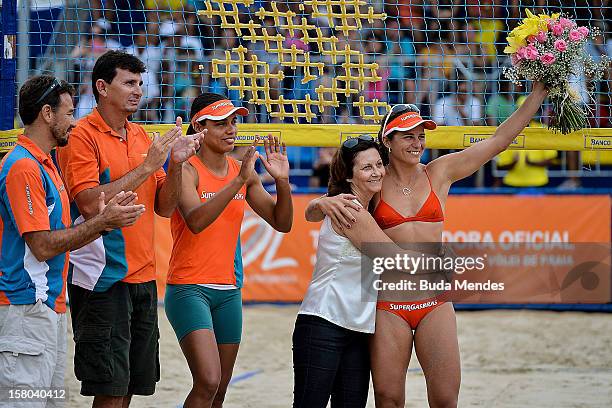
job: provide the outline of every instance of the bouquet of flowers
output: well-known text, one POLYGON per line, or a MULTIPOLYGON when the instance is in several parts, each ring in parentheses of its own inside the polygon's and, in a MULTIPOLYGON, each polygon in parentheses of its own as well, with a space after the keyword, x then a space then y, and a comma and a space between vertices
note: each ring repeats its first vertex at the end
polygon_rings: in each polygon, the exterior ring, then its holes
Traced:
POLYGON ((508 46, 503 51, 511 56, 512 67, 504 69, 504 73, 510 80, 519 85, 522 78, 543 82, 549 90, 549 94, 553 107, 553 112, 549 128, 564 134, 579 130, 587 126, 587 108, 576 91, 570 87, 569 79, 584 73, 591 81, 601 80, 609 63, 609 58, 605 56, 597 63, 585 52, 586 41, 602 34, 598 29, 579 26, 572 20, 560 14, 547 15, 543 14, 536 16, 527 9, 527 17, 507 36, 508 46))

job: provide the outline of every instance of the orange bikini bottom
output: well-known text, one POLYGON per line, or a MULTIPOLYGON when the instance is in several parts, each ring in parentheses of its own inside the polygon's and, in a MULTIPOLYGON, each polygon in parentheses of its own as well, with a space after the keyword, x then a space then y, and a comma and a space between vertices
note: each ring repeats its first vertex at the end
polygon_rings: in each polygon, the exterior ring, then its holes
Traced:
POLYGON ((392 313, 402 318, 410 326, 412 330, 415 330, 420 322, 425 316, 436 308, 446 303, 436 298, 431 298, 420 301, 412 302, 400 302, 378 301, 377 304, 377 309, 392 313))

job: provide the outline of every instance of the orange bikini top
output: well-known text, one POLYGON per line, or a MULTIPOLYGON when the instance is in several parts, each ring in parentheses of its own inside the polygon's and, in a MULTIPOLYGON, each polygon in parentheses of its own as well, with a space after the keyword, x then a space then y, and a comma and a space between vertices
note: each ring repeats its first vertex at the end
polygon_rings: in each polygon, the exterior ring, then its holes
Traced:
POLYGON ((440 202, 431 185, 431 181, 426 171, 425 171, 430 187, 430 192, 426 200, 415 216, 405 217, 400 214, 391 206, 384 201, 382 195, 382 190, 380 200, 374 211, 373 216, 380 228, 384 230, 408 222, 439 222, 444 221, 444 214, 440 202))

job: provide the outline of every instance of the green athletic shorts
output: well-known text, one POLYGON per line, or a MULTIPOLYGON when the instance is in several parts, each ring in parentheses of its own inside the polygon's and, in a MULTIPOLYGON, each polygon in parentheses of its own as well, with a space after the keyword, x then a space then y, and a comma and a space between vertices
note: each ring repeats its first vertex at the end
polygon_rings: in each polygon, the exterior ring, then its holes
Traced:
POLYGON ((213 331, 218 344, 236 344, 241 342, 242 322, 242 301, 240 289, 218 290, 195 284, 168 284, 166 288, 165 301, 165 312, 174 330, 179 342, 188 334, 198 329, 209 329, 213 331))

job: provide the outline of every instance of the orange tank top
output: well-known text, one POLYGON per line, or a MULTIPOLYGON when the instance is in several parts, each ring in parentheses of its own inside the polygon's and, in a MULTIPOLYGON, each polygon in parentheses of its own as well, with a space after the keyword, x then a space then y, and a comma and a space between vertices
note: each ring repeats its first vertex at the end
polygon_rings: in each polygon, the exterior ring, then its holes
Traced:
MULTIPOLYGON (((201 232, 195 235, 191 232, 177 209, 171 217, 171 230, 173 238, 173 246, 167 280, 168 284, 225 284, 238 285, 237 272, 234 263, 235 255, 244 213, 246 193, 246 184, 239 191, 221 213, 218 218, 201 232)), ((227 156, 228 170, 226 177, 215 176, 196 156, 189 158, 189 163, 196 169, 199 179, 197 189, 202 203, 211 198, 239 174, 240 164, 234 159, 227 156)))
POLYGON ((373 216, 380 228, 384 230, 408 222, 413 222, 417 221, 424 222, 439 222, 444 221, 444 214, 439 200, 432 187, 430 178, 426 171, 425 171, 430 187, 430 192, 426 200, 420 209, 414 216, 404 217, 390 205, 383 200, 382 191, 380 200, 374 211, 373 216))

